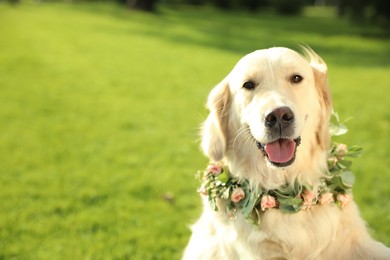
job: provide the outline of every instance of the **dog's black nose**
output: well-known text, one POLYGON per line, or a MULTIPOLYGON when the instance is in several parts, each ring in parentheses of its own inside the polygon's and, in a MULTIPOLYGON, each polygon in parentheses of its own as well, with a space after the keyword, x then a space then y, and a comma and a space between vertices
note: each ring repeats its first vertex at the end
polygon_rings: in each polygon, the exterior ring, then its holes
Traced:
POLYGON ((265 124, 268 129, 277 128, 280 130, 284 129, 290 126, 294 121, 294 115, 291 109, 287 107, 281 107, 274 110, 265 117, 265 124))

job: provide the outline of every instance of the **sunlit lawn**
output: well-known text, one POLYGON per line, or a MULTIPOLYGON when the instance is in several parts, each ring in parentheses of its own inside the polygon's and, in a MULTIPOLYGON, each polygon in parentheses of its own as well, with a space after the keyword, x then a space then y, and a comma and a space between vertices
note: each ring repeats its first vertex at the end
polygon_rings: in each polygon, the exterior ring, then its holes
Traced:
POLYGON ((256 49, 281 45, 297 48, 299 43, 307 43, 328 62, 335 107, 342 118, 353 117, 348 123, 350 134, 341 140, 365 147, 365 156, 356 160, 354 168, 357 178, 354 195, 375 237, 390 246, 390 171, 388 166, 390 122, 388 89, 390 83, 389 40, 379 36, 377 29, 354 27, 329 15, 317 18, 311 10, 306 17, 279 17, 269 14, 252 14, 241 12, 222 13, 211 8, 160 8, 159 14, 148 14, 130 11, 108 4, 27 4, 12 6, 0 3, 0 259, 124 259, 179 259, 190 235, 188 227, 200 214, 200 203, 196 190, 195 172, 204 167, 207 161, 198 149, 198 127, 206 114, 203 106, 209 90, 224 77, 242 55, 256 49))

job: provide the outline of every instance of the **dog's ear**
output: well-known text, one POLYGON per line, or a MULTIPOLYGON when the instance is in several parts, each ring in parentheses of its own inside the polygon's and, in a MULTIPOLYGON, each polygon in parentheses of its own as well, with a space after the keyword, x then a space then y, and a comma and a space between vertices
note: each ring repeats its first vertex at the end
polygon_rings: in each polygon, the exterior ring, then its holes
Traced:
POLYGON ((328 71, 326 63, 322 59, 322 58, 309 48, 305 46, 304 50, 306 58, 307 57, 312 68, 315 80, 315 86, 319 97, 321 110, 320 113, 320 123, 317 129, 316 137, 318 142, 324 149, 328 149, 330 143, 329 124, 329 120, 331 115, 332 109, 332 102, 331 95, 328 83, 328 71))
POLYGON ((203 124, 202 131, 202 141, 201 146, 204 152, 210 159, 214 161, 218 161, 222 160, 225 154, 227 146, 228 134, 227 127, 229 118, 229 114, 230 92, 228 82, 228 76, 223 81, 216 86, 210 93, 208 97, 207 108, 209 109, 210 113, 207 118, 203 124))

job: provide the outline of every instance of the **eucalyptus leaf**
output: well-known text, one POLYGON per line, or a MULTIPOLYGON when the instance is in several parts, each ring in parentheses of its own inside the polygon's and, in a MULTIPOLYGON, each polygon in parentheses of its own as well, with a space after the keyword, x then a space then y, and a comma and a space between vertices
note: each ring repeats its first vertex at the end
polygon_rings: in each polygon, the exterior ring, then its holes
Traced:
POLYGON ((328 188, 336 189, 337 187, 341 187, 343 186, 343 182, 341 177, 340 176, 337 176, 333 177, 330 183, 332 184, 328 186, 330 187, 328 188))
POLYGON ((336 125, 335 124, 331 124, 329 127, 329 131, 331 136, 340 136, 346 134, 348 132, 348 128, 344 125, 340 124, 336 125))
POLYGON ((295 207, 291 205, 287 205, 281 204, 279 207, 280 211, 283 213, 295 213, 299 211, 300 209, 300 207, 295 207))
POLYGON ((360 157, 362 155, 363 151, 364 150, 360 147, 354 146, 351 147, 350 146, 346 155, 346 156, 356 158, 356 157, 360 157))
POLYGON ((242 214, 246 217, 248 217, 251 213, 256 204, 257 201, 260 195, 255 192, 252 192, 250 195, 249 199, 247 203, 242 209, 242 214))
POLYGON ((281 205, 283 204, 284 205, 288 205, 292 206, 301 204, 304 201, 300 198, 295 197, 289 198, 279 198, 278 196, 278 200, 281 205))
POLYGON ((238 202, 238 206, 241 208, 247 207, 245 206, 248 204, 251 194, 251 192, 249 190, 245 189, 243 189, 245 194, 245 197, 241 200, 238 202))
POLYGON ((215 198, 209 197, 209 203, 211 207, 214 211, 218 211, 218 207, 217 207, 215 198))
POLYGON ((348 160, 339 160, 338 163, 339 164, 343 166, 343 169, 348 168, 352 166, 352 162, 348 160))
POLYGON ((339 136, 344 134, 348 132, 348 128, 340 122, 338 114, 336 112, 332 111, 330 122, 329 131, 331 136, 339 136))
POLYGON ((272 193, 274 193, 277 197, 284 198, 290 198, 290 197, 295 195, 294 188, 290 186, 283 186, 277 190, 273 190, 272 193))
POLYGON ((337 162, 336 163, 337 168, 338 168, 342 170, 348 168, 348 166, 345 166, 342 162, 342 160, 337 162))
POLYGON ((341 184, 332 184, 328 185, 327 189, 324 190, 324 193, 328 192, 332 190, 336 190, 340 185, 341 184))
POLYGON ((351 188, 353 185, 355 181, 355 177, 353 173, 350 171, 346 171, 342 173, 341 172, 340 176, 342 180, 342 183, 346 186, 351 188))

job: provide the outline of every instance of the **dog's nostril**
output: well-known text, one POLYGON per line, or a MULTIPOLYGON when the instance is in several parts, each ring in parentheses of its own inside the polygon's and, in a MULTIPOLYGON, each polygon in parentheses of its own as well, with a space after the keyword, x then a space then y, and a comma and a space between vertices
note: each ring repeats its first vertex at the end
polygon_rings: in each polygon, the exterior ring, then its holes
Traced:
POLYGON ((289 122, 293 120, 294 118, 294 116, 292 112, 290 111, 292 110, 287 109, 289 110, 286 110, 285 114, 282 115, 282 120, 286 122, 289 122))
POLYGON ((266 116, 265 120, 265 124, 270 127, 274 126, 276 124, 277 120, 277 119, 276 115, 272 112, 266 116))

